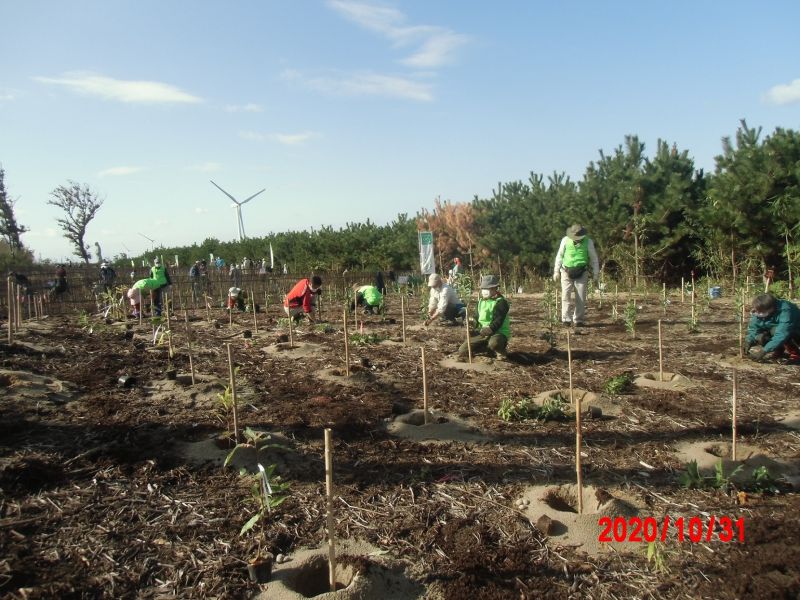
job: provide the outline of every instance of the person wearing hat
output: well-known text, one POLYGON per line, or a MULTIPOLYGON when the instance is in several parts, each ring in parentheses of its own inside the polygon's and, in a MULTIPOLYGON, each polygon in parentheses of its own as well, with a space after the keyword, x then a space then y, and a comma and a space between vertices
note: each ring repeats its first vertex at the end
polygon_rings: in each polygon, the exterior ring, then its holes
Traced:
POLYGON ((481 278, 480 287, 480 296, 474 316, 469 342, 464 342, 460 347, 458 352, 461 359, 468 357, 470 346, 472 354, 485 353, 502 358, 506 357, 507 344, 511 336, 510 331, 509 304, 505 297, 499 292, 499 279, 493 275, 486 275, 481 278))
POLYGON ((237 307, 240 312, 245 312, 245 302, 244 295, 241 288, 235 286, 230 288, 229 287, 227 302, 226 307, 230 310, 237 307))
POLYGON ((103 262, 100 267, 99 275, 100 283, 104 292, 107 293, 112 289, 117 276, 116 271, 105 262, 103 262))
POLYGON ((355 312, 355 307, 359 306, 364 308, 364 314, 376 314, 380 312, 383 301, 383 295, 375 285, 362 285, 354 284, 352 289, 355 295, 354 300, 350 302, 350 310, 355 312))
POLYGON ((458 295, 455 289, 443 281, 440 275, 434 273, 429 276, 428 283, 430 290, 428 309, 428 318, 423 322, 427 326, 438 317, 442 318, 443 323, 456 324, 456 319, 463 319, 465 315, 465 305, 458 295))
POLYGON ((753 360, 760 361, 768 357, 774 360, 782 360, 788 357, 788 361, 794 364, 800 364, 800 309, 793 303, 787 300, 778 299, 770 293, 757 296, 753 299, 751 315, 746 340, 746 349, 749 355, 753 360))
POLYGON ((562 298, 562 324, 580 326, 585 325, 585 313, 587 286, 590 266, 595 283, 599 282, 599 261, 593 241, 587 237, 585 228, 578 224, 574 224, 567 228, 565 237, 562 238, 555 260, 553 280, 561 282, 562 298))
POLYGON ((151 268, 151 276, 150 278, 153 282, 150 288, 151 300, 155 316, 160 316, 162 309, 162 293, 163 289, 171 284, 171 279, 165 266, 162 265, 160 259, 156 257, 151 268))
POLYGON ((312 325, 315 321, 313 314, 313 310, 316 303, 316 294, 321 293, 322 278, 316 275, 310 279, 306 278, 299 280, 286 296, 283 303, 286 314, 296 322, 300 320, 304 314, 312 325))

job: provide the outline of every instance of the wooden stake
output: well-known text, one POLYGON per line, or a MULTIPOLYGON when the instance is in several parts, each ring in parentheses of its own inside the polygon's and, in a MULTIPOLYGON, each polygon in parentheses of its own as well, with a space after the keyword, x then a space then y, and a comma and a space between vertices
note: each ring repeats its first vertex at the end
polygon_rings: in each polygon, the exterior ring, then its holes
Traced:
POLYGON ((171 330, 171 321, 169 305, 169 295, 165 293, 163 296, 163 300, 166 318, 167 330, 171 330))
POLYGON ((210 324, 211 321, 210 304, 210 297, 206 295, 204 295, 205 307, 206 305, 207 320, 210 324))
POLYGON ((349 345, 348 332, 347 307, 345 307, 343 311, 343 328, 344 332, 345 354, 345 374, 348 378, 350 375, 350 366, 349 345))
POLYGON ((292 315, 291 316, 291 311, 289 311, 289 337, 290 349, 293 349, 293 327, 294 319, 292 315))
POLYGON ((401 290, 401 315, 402 337, 402 342, 405 343, 406 341, 406 337, 405 314, 405 294, 401 290))
POLYGON ((740 318, 739 323, 739 358, 742 359, 744 358, 744 331, 745 311, 745 307, 744 303, 745 297, 744 290, 742 293, 742 302, 740 318))
POLYGON ((235 372, 232 357, 231 344, 226 344, 229 369, 229 376, 232 401, 232 408, 234 427, 234 433, 235 443, 239 444, 240 440, 238 422, 238 412, 236 391, 235 378, 235 372))
POLYGON ((13 341, 14 318, 12 281, 11 277, 8 277, 7 282, 8 319, 8 343, 12 345, 13 341))
POLYGON ((190 368, 191 380, 193 386, 195 383, 195 374, 193 366, 193 362, 191 342, 191 331, 188 318, 188 312, 185 312, 185 321, 187 336, 187 343, 188 355, 190 368))
POLYGON ((472 364, 473 360, 470 341, 470 332, 469 321, 468 306, 465 305, 465 321, 466 337, 468 353, 468 360, 469 364, 472 364))
POLYGON ((660 318, 658 321, 658 339, 659 361, 659 381, 662 382, 664 381, 663 376, 663 353, 662 338, 662 321, 660 318))
POLYGON ((16 322, 17 330, 21 329, 22 319, 22 307, 20 289, 20 285, 14 284, 15 299, 16 305, 16 322))
POLYGON ((731 457, 733 461, 736 461, 737 424, 737 390, 738 386, 737 369, 732 369, 732 383, 733 387, 732 396, 732 442, 731 457))
POLYGON ((662 301, 664 313, 666 314, 667 304, 667 298, 666 283, 662 283, 662 301))
POLYGON ((254 290, 252 288, 250 291, 251 305, 253 313, 254 325, 254 334, 258 334, 258 328, 256 311, 254 290))
POLYGON ((335 540, 335 524, 333 510, 333 487, 332 454, 331 429, 327 428, 324 430, 325 450, 326 495, 327 497, 327 519, 328 541, 329 583, 331 592, 336 592, 336 563, 335 540))
POLYGON ((232 328, 233 325, 232 320, 233 309, 230 305, 230 299, 228 298, 226 303, 228 304, 229 318, 229 328, 232 328))
POLYGON ((581 456, 582 437, 581 436, 581 403, 580 399, 575 399, 574 394, 572 370, 572 361, 570 335, 567 331, 568 373, 569 371, 569 386, 570 404, 575 407, 576 421, 576 476, 578 492, 578 514, 583 514, 583 504, 581 456))
POLYGON ((681 279, 681 303, 685 303, 685 281, 683 276, 681 279))
POLYGON ((429 424, 428 403, 428 392, 427 379, 426 360, 425 349, 423 346, 421 349, 422 375, 423 391, 423 400, 424 420, 424 424, 429 424))

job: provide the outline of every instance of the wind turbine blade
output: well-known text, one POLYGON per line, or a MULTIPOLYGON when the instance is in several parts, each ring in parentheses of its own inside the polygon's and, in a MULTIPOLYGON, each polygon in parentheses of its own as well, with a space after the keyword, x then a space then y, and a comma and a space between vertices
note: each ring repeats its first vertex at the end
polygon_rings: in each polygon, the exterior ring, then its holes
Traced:
POLYGON ((265 188, 260 191, 254 194, 241 202, 240 204, 243 204, 248 202, 260 194, 265 191, 266 188, 265 188))
POLYGON ((233 196, 219 186, 212 180, 209 181, 218 189, 227 196, 234 202, 238 205, 239 203, 233 196))

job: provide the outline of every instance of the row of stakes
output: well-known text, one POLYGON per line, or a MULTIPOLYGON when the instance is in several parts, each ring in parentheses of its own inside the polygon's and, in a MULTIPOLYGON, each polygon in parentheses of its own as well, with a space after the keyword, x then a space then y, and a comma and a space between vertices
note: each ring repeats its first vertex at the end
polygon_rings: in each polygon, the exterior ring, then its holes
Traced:
MULTIPOLYGON (((566 333, 568 361, 569 391, 571 405, 575 407, 576 423, 576 475, 578 490, 578 512, 583 513, 583 494, 581 456, 582 439, 581 414, 581 399, 574 396, 571 344, 570 333, 566 333)), ((9 344, 13 341, 14 332, 19 330, 22 318, 20 287, 9 278, 8 283, 9 326, 8 331, 9 344)), ((236 443, 240 442, 239 435, 235 372, 231 344, 226 344, 233 409, 234 432, 236 443)), ((732 369, 732 436, 731 459, 736 461, 737 425, 737 408, 738 380, 737 369, 732 369)), ((429 424, 427 369, 424 345, 421 349, 424 424, 429 424)), ((343 312, 345 351, 345 376, 350 377, 350 362, 348 332, 348 311, 346 307, 343 312)), ((187 337, 187 348, 190 368, 191 382, 195 385, 195 375, 193 363, 191 342, 192 338, 188 317, 188 310, 184 314, 187 337)), ((659 380, 663 382, 663 347, 662 322, 659 318, 658 323, 659 380)), ((36 295, 33 303, 36 320, 44 315, 44 297, 36 295)), ((473 363, 470 343, 468 309, 465 308, 465 325, 469 364, 473 363)), ((402 341, 406 343, 405 308, 405 297, 401 294, 401 311, 402 341)), ((739 321, 739 356, 743 357, 743 340, 744 302, 742 302, 742 317, 739 321)), ((326 430, 326 472, 329 472, 329 444, 330 430, 326 430)), ((170 327, 169 299, 165 297, 167 329, 170 327)), ((291 317, 289 323, 290 348, 293 348, 293 327, 291 317)), ((691 288, 693 319, 695 303, 695 285, 691 288)), ((253 310, 254 330, 258 333, 258 324, 255 310, 253 310)), ((335 558, 331 555, 331 578, 335 572, 335 558)), ((232 327, 232 310, 229 310, 229 323, 232 327)), ((206 309, 210 318, 210 304, 206 301, 206 309)), ((167 339, 172 353, 171 335, 167 339)), ((332 532, 331 537, 331 552, 333 553, 332 532)), ((139 310, 140 324, 143 311, 139 310)), ((265 301, 269 300, 265 292, 265 301)), ((329 497, 329 508, 332 501, 329 497)), ((684 287, 682 282, 682 297, 684 287)))

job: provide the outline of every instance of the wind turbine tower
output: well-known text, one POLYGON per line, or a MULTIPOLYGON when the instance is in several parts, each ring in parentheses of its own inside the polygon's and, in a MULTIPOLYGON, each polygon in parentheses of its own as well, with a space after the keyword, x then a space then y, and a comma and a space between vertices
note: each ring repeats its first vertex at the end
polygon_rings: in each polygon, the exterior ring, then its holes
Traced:
POLYGON ((213 185, 232 200, 234 204, 231 206, 236 208, 238 227, 238 233, 239 241, 243 241, 246 237, 244 228, 241 208, 243 204, 248 202, 266 190, 265 188, 254 194, 241 202, 237 200, 230 194, 219 186, 212 180, 209 180, 213 185))

